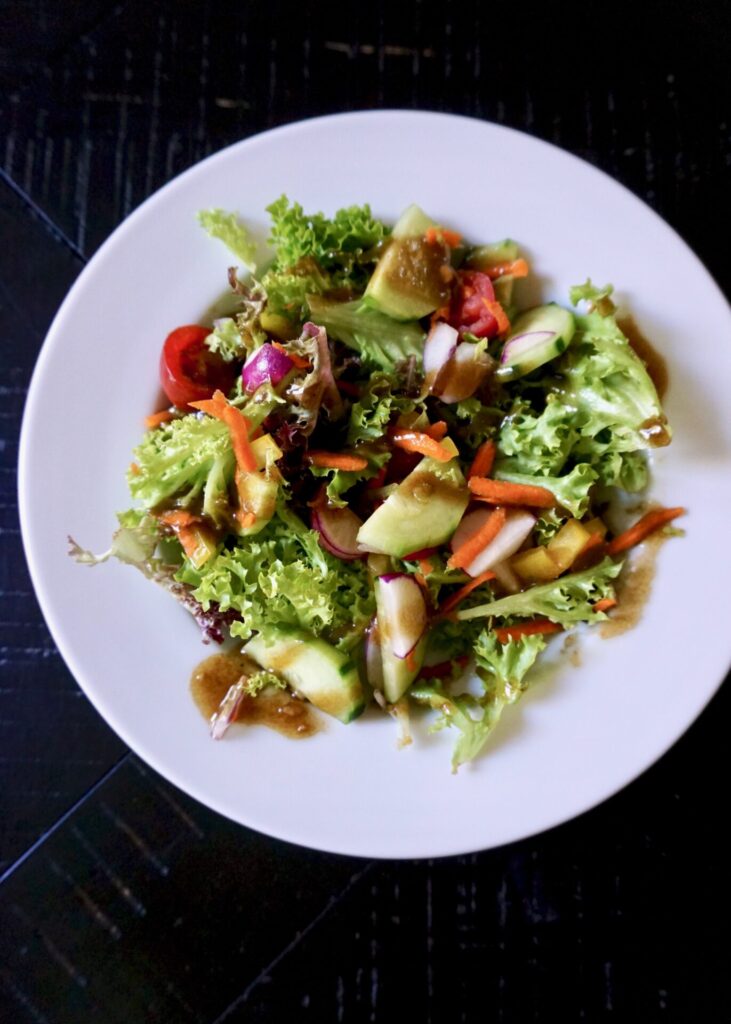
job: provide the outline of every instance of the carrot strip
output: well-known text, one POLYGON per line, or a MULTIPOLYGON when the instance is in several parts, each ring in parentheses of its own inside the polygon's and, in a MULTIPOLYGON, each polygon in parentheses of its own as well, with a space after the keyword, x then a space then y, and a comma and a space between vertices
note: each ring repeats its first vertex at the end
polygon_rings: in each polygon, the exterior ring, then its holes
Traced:
POLYGON ((593 606, 594 611, 599 612, 605 612, 617 605, 617 601, 615 598, 607 597, 595 603, 593 606))
POLYGON ((496 454, 496 446, 494 440, 487 440, 479 447, 468 472, 468 480, 474 476, 481 477, 488 477, 492 469, 496 454))
POLYGON ((438 421, 425 429, 424 432, 425 433, 434 440, 439 441, 443 440, 447 433, 448 429, 447 423, 444 421, 438 421))
POLYGON ((173 510, 162 513, 159 517, 160 521, 176 530, 188 527, 201 522, 201 518, 184 510, 173 510))
POLYGON ((249 442, 250 423, 242 413, 228 402, 222 392, 217 390, 211 399, 190 403, 192 407, 200 410, 225 423, 229 431, 232 445, 237 464, 242 471, 249 472, 256 469, 257 464, 249 442))
POLYGON ((418 431, 399 431, 392 435, 393 444, 405 451, 424 455, 442 462, 450 461, 454 456, 437 441, 426 433, 418 431))
POLYGON ((488 581, 495 578, 495 573, 489 570, 476 577, 453 594, 440 605, 439 610, 439 615, 447 615, 465 598, 475 589, 479 586, 488 581))
POLYGON ((511 626, 498 628, 494 630, 496 636, 500 643, 504 644, 508 642, 512 639, 518 639, 523 636, 542 634, 551 634, 563 631, 563 627, 559 624, 546 619, 537 619, 531 621, 511 626))
POLYGON ((343 453, 333 453, 320 450, 315 451, 310 451, 307 455, 308 460, 314 465, 321 468, 349 471, 358 471, 364 469, 368 466, 368 460, 361 456, 351 455, 343 453))
POLYGON ((439 321, 447 321, 449 317, 450 309, 448 305, 446 305, 435 310, 430 319, 430 323, 432 327, 439 321))
POLYGON ((137 476, 135 475, 140 475, 141 471, 139 466, 136 462, 131 462, 129 467, 129 471, 132 475, 137 476))
POLYGON ((252 526, 253 526, 256 521, 256 515, 252 511, 244 512, 239 509, 237 516, 240 525, 242 529, 247 529, 252 526))
POLYGON ((431 562, 427 559, 422 559, 418 562, 420 573, 425 577, 430 574, 433 570, 433 566, 431 562))
POLYGON ((529 272, 529 266, 525 259, 519 258, 513 261, 495 264, 487 268, 484 272, 493 280, 508 275, 514 278, 522 278, 527 276, 529 272))
POLYGON ((501 304, 496 300, 483 299, 484 303, 489 312, 494 316, 498 324, 498 333, 503 334, 509 331, 511 326, 510 321, 501 304))
POLYGON ((473 476, 468 482, 468 487, 478 499, 491 504, 500 505, 504 504, 542 508, 548 508, 556 505, 556 500, 551 491, 540 486, 517 484, 504 481, 490 480, 473 476))
POLYGON ((665 509, 661 508, 653 509, 647 513, 634 525, 613 539, 607 546, 607 554, 613 556, 623 552, 640 543, 649 535, 678 517, 686 514, 686 509, 681 507, 665 509))
POLYGON ((477 556, 497 535, 506 523, 506 511, 501 508, 496 508, 480 529, 478 530, 454 551, 447 564, 449 568, 466 568, 477 556))
POLYGON ((442 228, 429 227, 425 233, 425 239, 428 244, 433 245, 440 241, 451 247, 458 246, 463 236, 458 232, 442 228))
POLYGON ((412 649, 407 655, 405 660, 407 669, 411 672, 416 671, 417 665, 415 654, 415 649, 412 649))
POLYGON ((304 357, 292 352, 279 342, 273 341, 271 344, 289 358, 296 368, 301 369, 311 369, 311 363, 304 357))
POLYGON ((165 410, 146 416, 144 421, 146 429, 151 430, 162 424, 170 421, 176 418, 173 413, 168 410, 165 410))

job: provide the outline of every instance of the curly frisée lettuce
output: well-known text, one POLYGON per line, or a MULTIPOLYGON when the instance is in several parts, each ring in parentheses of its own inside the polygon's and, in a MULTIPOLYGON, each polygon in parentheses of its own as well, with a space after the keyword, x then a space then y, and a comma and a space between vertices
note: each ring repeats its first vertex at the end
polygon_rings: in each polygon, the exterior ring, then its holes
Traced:
POLYGON ((580 313, 552 304, 522 309, 519 282, 530 270, 516 242, 488 245, 462 236, 412 204, 391 229, 365 205, 312 215, 283 195, 270 205, 272 256, 255 279, 256 246, 239 217, 216 208, 201 213, 200 222, 249 273, 228 266, 227 316, 174 330, 163 347, 162 387, 174 405, 151 415, 126 476, 136 507, 122 514, 109 550, 97 556, 70 541, 75 560, 93 566, 114 557, 165 588, 192 614, 207 639, 245 644, 262 670, 241 678, 220 707, 219 726, 232 720, 240 694, 256 699, 273 686, 289 687, 344 723, 354 719, 370 697, 406 727, 410 707, 426 708, 433 729, 454 735, 453 770, 478 757, 503 714, 528 688, 551 634, 588 626, 611 616, 625 553, 654 530, 665 529, 684 509, 652 509, 622 533, 612 530, 611 503, 625 491, 645 494, 649 483, 648 456, 673 436, 652 380, 617 323, 612 286, 576 285, 569 296, 580 313), (511 321, 528 313, 533 333, 512 333, 511 321), (499 372, 508 360, 522 360, 519 375, 499 372))

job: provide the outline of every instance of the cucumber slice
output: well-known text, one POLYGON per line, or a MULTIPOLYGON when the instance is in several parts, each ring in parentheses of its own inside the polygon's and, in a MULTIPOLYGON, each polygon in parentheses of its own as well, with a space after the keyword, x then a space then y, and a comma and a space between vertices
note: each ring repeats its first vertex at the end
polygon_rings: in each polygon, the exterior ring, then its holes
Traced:
POLYGON ((392 237, 398 239, 423 236, 429 228, 437 226, 417 204, 412 204, 402 212, 391 232, 392 237))
POLYGON ((462 472, 454 460, 444 463, 425 457, 387 499, 366 521, 358 532, 357 543, 362 550, 400 557, 421 549, 438 546, 449 539, 457 527, 469 500, 469 495, 462 472))
POLYGON ((264 668, 277 673, 295 690, 321 710, 347 724, 361 714, 365 706, 364 692, 355 662, 326 642, 298 628, 286 629, 280 627, 267 629, 265 634, 258 634, 244 645, 243 651, 264 668))
POLYGON ((383 692, 387 702, 394 705, 404 694, 417 677, 422 667, 425 655, 427 643, 426 638, 422 638, 407 660, 396 657, 387 647, 382 647, 383 692))
POLYGON ((572 339, 575 329, 575 319, 571 312, 553 302, 527 311, 518 317, 504 346, 496 377, 503 381, 517 379, 543 365, 563 353, 572 339))

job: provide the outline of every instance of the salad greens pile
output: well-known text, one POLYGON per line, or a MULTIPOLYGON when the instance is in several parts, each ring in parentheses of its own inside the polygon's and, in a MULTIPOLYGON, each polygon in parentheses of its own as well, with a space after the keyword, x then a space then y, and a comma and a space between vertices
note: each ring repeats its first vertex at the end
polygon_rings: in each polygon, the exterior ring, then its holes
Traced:
MULTIPOLYGON (((648 487, 647 452, 672 438, 654 383, 618 324, 610 286, 578 285, 570 293, 573 310, 553 303, 522 311, 517 283, 530 272, 514 241, 474 246, 412 205, 391 229, 363 205, 312 216, 283 196, 269 206, 273 258, 258 276, 256 247, 238 217, 217 209, 200 214, 201 225, 231 251, 229 314, 210 324, 179 327, 164 342, 160 379, 171 406, 152 416, 127 474, 135 507, 121 514, 111 550, 97 557, 72 542, 72 555, 88 565, 115 556, 164 586, 194 615, 208 641, 233 637, 260 668, 238 684, 241 693, 265 695, 270 682, 285 686, 346 723, 356 718, 370 701, 405 718, 407 707, 422 706, 437 712, 432 728, 456 730, 453 768, 476 757, 506 706, 518 700, 550 634, 603 620, 616 602, 614 586, 624 552, 683 511, 653 509, 628 531, 613 536, 603 515, 617 492, 641 493, 648 487)), ((236 694, 228 693, 216 736, 236 717, 236 694)))

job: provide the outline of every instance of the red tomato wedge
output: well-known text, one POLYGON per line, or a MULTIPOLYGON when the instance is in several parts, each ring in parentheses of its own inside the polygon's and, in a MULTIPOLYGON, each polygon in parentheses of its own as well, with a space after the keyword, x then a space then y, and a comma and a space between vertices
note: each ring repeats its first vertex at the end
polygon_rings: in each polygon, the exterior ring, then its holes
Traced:
POLYGON ((187 325, 176 328, 168 336, 163 347, 160 360, 160 384, 172 404, 181 408, 187 407, 191 402, 209 399, 217 389, 227 394, 233 385, 236 374, 235 365, 224 362, 217 354, 210 351, 204 342, 211 329, 196 325, 187 325))

